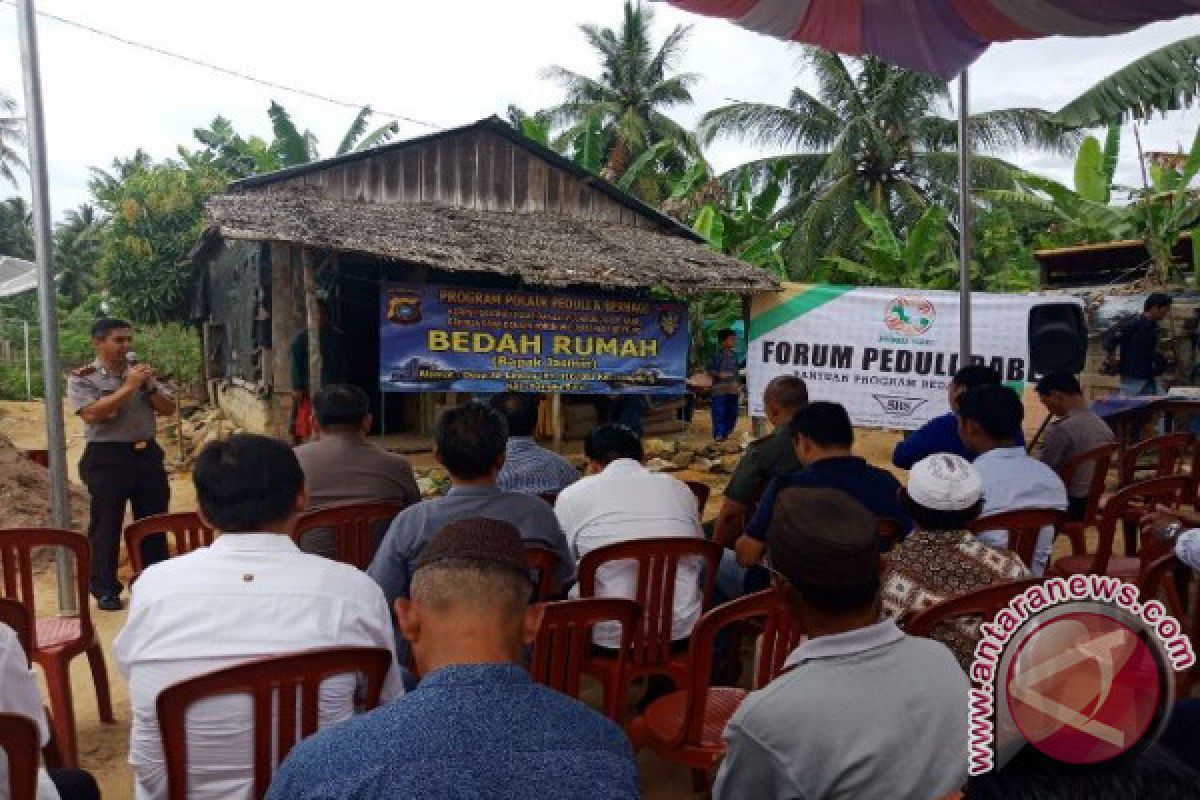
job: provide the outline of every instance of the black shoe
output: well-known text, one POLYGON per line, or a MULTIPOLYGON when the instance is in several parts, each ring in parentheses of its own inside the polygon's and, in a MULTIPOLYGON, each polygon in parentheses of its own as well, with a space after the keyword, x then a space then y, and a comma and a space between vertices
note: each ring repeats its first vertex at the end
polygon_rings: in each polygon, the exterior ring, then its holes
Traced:
POLYGON ((123 610, 124 606, 119 594, 110 594, 97 597, 97 606, 99 610, 106 611, 119 611, 123 610))

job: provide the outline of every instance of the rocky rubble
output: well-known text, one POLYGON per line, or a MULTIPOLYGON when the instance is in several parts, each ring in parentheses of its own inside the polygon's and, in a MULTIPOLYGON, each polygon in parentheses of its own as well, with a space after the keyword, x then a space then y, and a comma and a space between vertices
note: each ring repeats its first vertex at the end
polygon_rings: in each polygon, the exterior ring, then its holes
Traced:
POLYGON ((749 436, 739 441, 729 441, 719 444, 714 442, 699 448, 694 448, 679 440, 651 438, 644 441, 644 445, 647 458, 647 466, 654 471, 670 472, 688 470, 724 475, 732 473, 736 468, 749 441, 749 436))

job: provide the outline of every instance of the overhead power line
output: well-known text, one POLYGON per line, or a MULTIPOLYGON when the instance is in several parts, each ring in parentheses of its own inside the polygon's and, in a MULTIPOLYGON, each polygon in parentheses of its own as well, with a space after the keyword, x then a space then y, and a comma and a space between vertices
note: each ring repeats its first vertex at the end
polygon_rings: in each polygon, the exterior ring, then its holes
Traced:
MULTIPOLYGON (((358 110, 371 104, 349 102, 311 91, 281 84, 175 52, 153 45, 141 42, 67 18, 44 11, 38 11, 37 16, 134 48, 146 51, 225 75, 277 90, 283 91, 351 109, 358 110)), ((441 131, 444 126, 398 113, 372 107, 372 112, 382 116, 441 131)), ((0 2, 16 8, 16 0, 0 0, 0 2)))

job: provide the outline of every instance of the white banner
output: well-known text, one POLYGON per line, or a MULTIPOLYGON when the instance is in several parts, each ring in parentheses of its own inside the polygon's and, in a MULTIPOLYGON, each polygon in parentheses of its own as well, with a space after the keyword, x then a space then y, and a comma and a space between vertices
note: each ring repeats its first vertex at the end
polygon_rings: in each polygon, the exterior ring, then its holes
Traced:
MULTIPOLYGON (((959 293, 890 288, 792 284, 779 293, 757 296, 752 310, 747 361, 747 380, 751 415, 763 416, 762 392, 769 381, 778 375, 797 375, 806 381, 811 399, 843 403, 856 425, 912 429, 949 410, 945 387, 958 368, 959 332, 959 293)), ((972 298, 972 326, 973 362, 992 366, 1020 391, 1029 377, 1029 309, 1044 302, 1069 302, 1071 298, 975 293, 972 298)))

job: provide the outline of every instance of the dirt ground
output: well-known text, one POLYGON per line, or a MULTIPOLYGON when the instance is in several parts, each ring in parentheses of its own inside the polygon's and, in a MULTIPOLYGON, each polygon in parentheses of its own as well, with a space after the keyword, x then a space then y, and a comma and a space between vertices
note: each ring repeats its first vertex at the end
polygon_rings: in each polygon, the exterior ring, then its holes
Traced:
MULTIPOLYGON (((78 729, 81 765, 96 776, 106 800, 122 800, 133 797, 131 772, 127 764, 130 712, 128 686, 117 672, 112 655, 112 642, 126 620, 126 612, 108 613, 93 611, 91 615, 104 645, 117 725, 104 725, 99 722, 95 695, 85 658, 77 658, 71 668, 78 729)), ((689 771, 668 763, 645 751, 639 756, 646 798, 650 800, 672 800, 692 797, 689 771)), ((0 404, 0 433, 9 436, 18 448, 41 448, 45 446, 44 420, 40 403, 7 402, 0 404)), ((890 452, 901 435, 895 431, 859 430, 855 449, 872 463, 890 468, 890 452)), ((171 476, 171 510, 194 510, 195 495, 188 472, 178 473, 171 476)), ((67 413, 68 461, 72 480, 78 480, 76 466, 84 446, 82 425, 73 414, 67 413)), ((706 518, 715 515, 727 477, 686 471, 674 474, 681 479, 707 481, 715 488, 705 513, 706 518)), ((40 608, 51 609, 57 606, 53 571, 46 570, 36 583, 40 608)), ((700 444, 710 440, 708 416, 700 411, 688 432, 680 436, 700 444)), ((417 469, 433 466, 432 456, 424 452, 409 456, 417 469)), ((1042 420, 1039 412, 1026 421, 1031 433, 1042 420)), ((569 455, 579 455, 581 445, 571 442, 565 448, 569 455)), ((735 436, 749 431, 748 422, 743 418, 735 436)), ((1034 399, 1026 408, 1040 412, 1040 406, 1034 399)))

